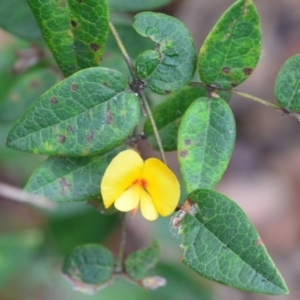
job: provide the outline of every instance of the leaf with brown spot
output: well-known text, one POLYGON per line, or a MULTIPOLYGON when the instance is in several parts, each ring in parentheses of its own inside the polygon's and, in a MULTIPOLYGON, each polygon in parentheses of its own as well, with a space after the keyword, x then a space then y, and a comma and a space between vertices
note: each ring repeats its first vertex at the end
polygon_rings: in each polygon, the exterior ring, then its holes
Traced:
POLYGON ((106 124, 108 124, 109 125, 113 123, 112 114, 110 110, 111 109, 107 109, 106 114, 106 124))
POLYGON ((100 67, 91 68, 80 71, 59 83, 42 95, 15 124, 9 134, 7 143, 10 147, 24 151, 49 155, 82 156, 93 155, 104 152, 121 144, 133 131, 140 117, 140 108, 137 96, 129 89, 127 77, 117 71, 100 67), (111 88, 106 88, 102 83, 106 81, 111 88))
POLYGON ((35 170, 28 181, 25 187, 26 192, 45 197, 55 202, 72 202, 85 201, 93 197, 99 198, 100 188, 99 186, 105 171, 112 159, 121 151, 125 150, 126 146, 121 146, 103 154, 91 156, 92 157, 62 157, 54 156, 47 159, 40 165, 35 170))
POLYGON ((283 295, 288 293, 288 289, 281 275, 275 266, 266 249, 263 245, 257 246, 259 235, 241 208, 233 201, 224 195, 210 189, 197 189, 188 195, 188 199, 194 203, 185 215, 180 225, 180 232, 183 236, 182 248, 184 250, 182 262, 188 267, 193 270, 198 274, 206 278, 231 287, 244 291, 270 295, 283 295))
POLYGON ((64 135, 59 135, 58 138, 59 143, 63 144, 63 142, 64 144, 66 140, 66 136, 64 135))
POLYGON ((180 157, 181 157, 185 158, 188 154, 188 151, 186 150, 181 150, 179 153, 180 157))
POLYGON ((201 81, 206 84, 215 86, 226 89, 239 85, 246 80, 255 68, 259 60, 261 51, 261 28, 259 16, 255 6, 251 0, 238 0, 225 12, 211 31, 202 46, 199 53, 198 68, 201 81))
POLYGON ((148 50, 140 54, 135 61, 135 69, 139 78, 143 80, 152 91, 159 94, 166 94, 178 91, 189 83, 193 78, 196 68, 196 56, 194 43, 191 35, 189 31, 182 22, 177 19, 167 15, 159 13, 147 12, 143 12, 135 15, 133 26, 140 35, 147 37, 151 40, 156 43, 157 47, 153 50, 148 50))
POLYGON ((91 131, 90 131, 87 136, 87 140, 89 141, 93 139, 94 137, 94 133, 91 131))
POLYGON ((209 188, 213 189, 220 179, 225 171, 231 156, 235 141, 235 123, 233 115, 229 106, 222 98, 210 98, 204 97, 198 99, 192 103, 185 113, 179 126, 178 135, 178 156, 181 173, 187 192, 189 193, 198 188, 209 188), (187 139, 190 142, 186 143, 187 139))
POLYGON ((58 101, 56 97, 54 97, 50 99, 51 103, 56 104, 58 103, 58 101))
POLYGON ((28 0, 29 4, 36 19, 39 25, 45 40, 53 55, 58 65, 66 77, 71 75, 82 69, 99 66, 108 34, 109 28, 109 16, 107 0, 66 1, 50 1, 28 0))
POLYGON ((91 43, 90 46, 90 48, 93 50, 91 51, 97 52, 100 48, 100 46, 95 43, 91 43))
POLYGON ((75 29, 77 27, 77 23, 73 20, 71 20, 71 24, 75 29))
POLYGON ((71 88, 73 91, 77 91, 78 87, 76 84, 73 84, 71 87, 71 88))

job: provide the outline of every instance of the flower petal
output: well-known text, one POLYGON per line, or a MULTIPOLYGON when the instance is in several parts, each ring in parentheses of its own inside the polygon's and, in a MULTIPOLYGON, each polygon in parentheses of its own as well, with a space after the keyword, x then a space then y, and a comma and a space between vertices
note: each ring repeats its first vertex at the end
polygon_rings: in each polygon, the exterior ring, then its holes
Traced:
POLYGON ((179 201, 180 193, 180 186, 178 181, 174 173, 163 163, 159 160, 155 158, 150 158, 145 161, 144 168, 142 174, 142 178, 146 180, 147 184, 145 188, 150 195, 159 214, 163 216, 166 216, 172 213, 175 209, 179 201))
POLYGON ((140 202, 141 212, 144 218, 150 221, 156 220, 158 216, 158 213, 153 202, 153 201, 148 193, 142 188, 140 190, 140 202))
POLYGON ((134 209, 138 206, 139 202, 140 195, 140 191, 141 187, 137 184, 135 184, 130 187, 117 198, 114 204, 115 206, 119 211, 126 212, 130 211, 134 209))
POLYGON ((106 208, 110 207, 117 198, 128 188, 129 188, 136 179, 140 178, 141 173, 143 168, 144 162, 140 156, 136 151, 132 150, 126 150, 119 153, 111 162, 107 168, 102 179, 101 186, 100 185, 104 206, 106 208))

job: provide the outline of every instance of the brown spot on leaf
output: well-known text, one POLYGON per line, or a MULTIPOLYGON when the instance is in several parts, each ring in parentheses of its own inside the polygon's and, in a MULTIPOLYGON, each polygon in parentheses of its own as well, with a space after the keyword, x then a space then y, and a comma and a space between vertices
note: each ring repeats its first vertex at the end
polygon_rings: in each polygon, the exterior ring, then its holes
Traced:
POLYGON ((238 84, 233 82, 230 84, 232 87, 236 87, 238 84))
POLYGON ((67 183, 66 179, 63 177, 60 179, 61 193, 61 195, 64 195, 62 196, 66 195, 67 191, 66 190, 67 187, 72 187, 72 185, 67 183))
POLYGON ((72 90, 75 91, 79 88, 78 87, 76 84, 73 84, 71 87, 72 90))
POLYGON ((87 140, 89 141, 93 139, 94 135, 95 134, 91 131, 90 131, 87 136, 87 140))
POLYGON ((251 75, 253 70, 250 68, 244 68, 243 70, 244 74, 248 76, 251 75))
POLYGON ((41 83, 38 79, 35 79, 30 82, 30 87, 34 89, 35 89, 39 88, 41 83))
POLYGON ((50 99, 51 103, 56 104, 58 103, 58 101, 56 97, 54 97, 50 99))
POLYGON ((78 0, 78 4, 79 2, 80 4, 84 1, 82 0, 78 0))
POLYGON ((76 22, 73 20, 71 20, 71 23, 72 27, 76 28, 77 26, 77 22, 76 22))
POLYGON ((194 204, 194 203, 191 199, 187 198, 181 207, 181 211, 182 210, 186 212, 190 212, 191 209, 194 204))
POLYGON ((16 93, 12 93, 9 97, 9 100, 12 102, 18 102, 20 99, 20 95, 16 93))
POLYGON ((112 115, 110 109, 107 109, 106 114, 106 124, 110 124, 109 125, 113 123, 112 115))
POLYGON ((191 140, 188 139, 184 141, 185 145, 190 145, 191 144, 191 140))
POLYGON ((58 138, 58 142, 62 144, 65 143, 66 139, 66 136, 64 135, 59 135, 58 138))
POLYGON ((171 90, 165 90, 164 92, 167 94, 171 93, 171 90))
POLYGON ((91 43, 90 46, 91 50, 95 52, 99 50, 100 48, 100 46, 99 45, 95 43, 91 43))
POLYGON ((260 237, 259 237, 256 242, 257 247, 258 246, 262 246, 263 244, 263 243, 260 237))
POLYGON ((61 1, 59 4, 60 7, 66 7, 67 5, 66 1, 61 1))
POLYGON ((229 67, 223 67, 222 70, 225 74, 230 74, 231 70, 229 67))
POLYGON ((108 87, 108 83, 107 82, 103 82, 103 85, 106 87, 108 87))
POLYGON ((185 157, 187 156, 188 152, 187 150, 184 150, 180 151, 180 156, 184 158, 185 157))
POLYGON ((67 131, 72 131, 72 129, 73 129, 71 125, 70 125, 68 126, 67 127, 67 131))

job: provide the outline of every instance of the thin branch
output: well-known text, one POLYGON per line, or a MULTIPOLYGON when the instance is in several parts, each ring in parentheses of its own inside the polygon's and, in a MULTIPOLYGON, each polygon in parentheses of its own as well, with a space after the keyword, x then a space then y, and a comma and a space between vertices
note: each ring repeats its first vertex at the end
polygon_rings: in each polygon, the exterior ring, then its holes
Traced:
POLYGON ((229 90, 230 93, 238 95, 248 99, 252 100, 261 104, 265 106, 279 110, 281 110, 282 112, 283 108, 282 107, 276 104, 271 103, 262 99, 251 95, 246 93, 241 92, 234 90, 229 90))
POLYGON ((129 55, 126 50, 126 49, 117 32, 116 29, 111 21, 109 21, 109 26, 112 33, 122 54, 127 65, 133 78, 136 79, 137 77, 132 61, 129 55))
POLYGON ((121 213, 121 235, 119 251, 118 256, 117 264, 115 272, 121 272, 123 271, 123 267, 124 251, 126 239, 126 213, 121 213))
MULTIPOLYGON (((212 87, 216 90, 219 90, 232 93, 233 94, 238 95, 245 98, 252 100, 261 104, 268 107, 278 110, 282 111, 284 115, 285 114, 291 116, 295 118, 299 121, 300 121, 300 114, 299 114, 292 112, 291 112, 277 104, 271 103, 265 100, 246 93, 241 92, 231 89, 232 90, 228 90, 216 87, 212 87)), ((192 82, 188 85, 190 86, 201 87, 209 88, 211 86, 208 86, 202 83, 196 82, 192 82)))
POLYGON ((161 156, 163 162, 167 165, 167 163, 163 147, 161 141, 156 124, 152 114, 151 109, 149 105, 145 95, 143 91, 141 91, 140 90, 139 95, 142 101, 148 115, 150 122, 152 126, 154 135, 156 139, 161 156))
POLYGON ((141 81, 136 74, 132 61, 126 50, 124 45, 121 40, 112 22, 110 21, 109 23, 110 29, 124 58, 127 65, 133 78, 133 83, 137 83, 135 88, 137 92, 142 103, 141 102, 142 111, 144 107, 148 116, 153 129, 153 132, 156 139, 161 156, 162 161, 166 164, 168 164, 167 163, 164 151, 158 131, 156 124, 154 119, 147 99, 144 92, 145 85, 141 83, 140 85, 141 81))
POLYGON ((1 196, 14 201, 19 202, 27 203, 41 208, 46 209, 52 210, 56 207, 55 203, 51 202, 47 199, 43 197, 35 195, 25 192, 19 188, 13 187, 4 183, 0 183, 0 196, 1 196))

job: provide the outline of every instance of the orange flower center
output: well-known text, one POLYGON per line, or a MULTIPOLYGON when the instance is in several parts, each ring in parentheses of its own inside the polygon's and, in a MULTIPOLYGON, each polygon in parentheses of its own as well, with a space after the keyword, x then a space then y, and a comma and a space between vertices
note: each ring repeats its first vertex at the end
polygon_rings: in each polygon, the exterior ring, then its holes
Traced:
POLYGON ((142 179, 137 179, 132 183, 133 185, 138 184, 144 188, 146 188, 147 184, 147 181, 145 179, 141 178, 142 179))

